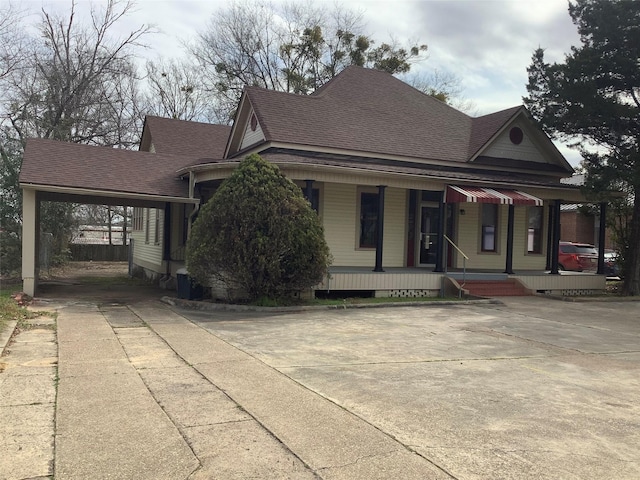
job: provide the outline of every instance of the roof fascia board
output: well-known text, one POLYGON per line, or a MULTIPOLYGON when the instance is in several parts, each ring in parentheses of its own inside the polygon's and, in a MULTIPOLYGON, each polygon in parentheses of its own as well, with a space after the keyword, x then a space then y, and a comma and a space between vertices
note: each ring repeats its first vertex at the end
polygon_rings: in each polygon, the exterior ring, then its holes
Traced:
POLYGON ((146 115, 144 121, 143 126, 142 133, 139 145, 139 151, 147 151, 151 144, 152 140, 149 127, 147 121, 148 115, 146 115))
MULTIPOLYGON (((469 165, 470 162, 456 162, 431 159, 425 159, 414 157, 397 156, 360 151, 355 151, 314 146, 271 141, 252 146, 244 151, 240 152, 232 158, 249 155, 253 153, 259 153, 270 148, 278 148, 310 152, 352 156, 366 158, 374 158, 384 160, 394 160, 414 163, 417 165, 433 165, 462 168, 469 165)), ((540 174, 540 171, 535 169, 527 169, 512 167, 498 167, 487 165, 478 165, 474 164, 473 168, 489 171, 511 171, 515 173, 531 173, 540 174)), ((563 178, 569 175, 563 175, 556 172, 545 172, 545 175, 554 178, 563 178)), ((187 171, 194 168, 201 169, 211 164, 202 164, 195 167, 189 167, 181 170, 177 173, 183 174, 187 171)))
MULTIPOLYGON (((259 154, 262 152, 271 148, 280 148, 292 150, 321 153, 355 156, 365 158, 375 158, 385 160, 394 160, 414 163, 417 165, 435 165, 459 168, 469 167, 468 163, 462 162, 427 161, 429 160, 418 161, 414 158, 410 157, 391 156, 385 155, 374 156, 365 152, 360 152, 332 149, 319 149, 314 147, 275 142, 268 142, 259 145, 253 146, 242 153, 246 156, 255 153, 259 154)), ((183 168, 177 171, 177 175, 182 177, 192 172, 201 172, 208 169, 215 168, 220 168, 219 166, 227 162, 239 162, 243 159, 239 157, 232 157, 224 162, 204 163, 183 168)), ((498 167, 487 165, 474 164, 472 168, 489 172, 501 171, 502 172, 508 171, 516 173, 527 173, 540 174, 540 170, 509 167, 498 167)), ((545 172, 545 176, 556 179, 568 177, 559 172, 545 172)))
MULTIPOLYGON (((237 136, 242 136, 244 132, 244 128, 240 128, 239 124, 245 126, 248 115, 247 109, 251 110, 251 104, 245 87, 242 94, 232 125, 231 131, 224 153, 223 157, 228 158, 231 153, 232 146, 233 146, 237 136)), ((237 138, 237 145, 239 146, 241 142, 241 138, 237 138)))
POLYGON ((198 199, 183 197, 166 196, 149 194, 121 192, 69 187, 56 186, 27 183, 20 183, 20 188, 35 190, 38 192, 44 192, 64 194, 69 195, 92 196, 96 196, 121 199, 127 199, 156 202, 187 203, 199 203, 198 199))
MULTIPOLYGON (((339 172, 351 174, 355 172, 364 177, 376 178, 378 182, 382 180, 387 180, 387 184, 390 177, 401 179, 423 180, 436 181, 445 184, 453 184, 485 187, 489 186, 501 188, 530 188, 541 189, 547 191, 579 193, 580 189, 575 187, 562 184, 554 185, 547 185, 531 184, 509 181, 470 181, 454 177, 442 176, 421 175, 421 176, 406 173, 392 172, 380 172, 340 166, 330 165, 321 165, 298 162, 277 162, 272 162, 283 170, 296 168, 312 172, 339 172)), ((203 181, 226 178, 222 172, 225 170, 232 170, 236 168, 239 163, 223 163, 212 165, 220 174, 210 176, 200 174, 196 180, 197 183, 203 181)))
POLYGON ((443 176, 419 175, 421 176, 411 174, 395 172, 388 172, 364 171, 360 169, 355 169, 347 167, 330 165, 317 165, 305 163, 291 162, 272 162, 281 168, 285 168, 293 166, 300 168, 305 168, 311 170, 339 170, 351 172, 355 170, 361 172, 365 172, 364 174, 383 178, 391 176, 417 179, 422 178, 433 180, 436 179, 448 184, 453 183, 461 185, 467 185, 482 186, 493 185, 512 189, 516 187, 523 188, 539 188, 547 190, 568 191, 580 191, 580 189, 575 187, 562 184, 554 185, 547 185, 531 184, 509 181, 470 181, 453 177, 443 176))

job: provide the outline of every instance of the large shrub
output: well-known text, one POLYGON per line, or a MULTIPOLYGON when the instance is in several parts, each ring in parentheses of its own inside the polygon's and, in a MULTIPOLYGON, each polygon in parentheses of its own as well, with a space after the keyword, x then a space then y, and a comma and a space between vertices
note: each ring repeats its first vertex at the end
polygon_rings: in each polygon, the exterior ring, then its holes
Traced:
POLYGON ((251 301, 262 298, 279 299, 313 286, 320 282, 327 271, 330 257, 322 226, 316 213, 302 195, 301 189, 283 175, 278 168, 254 154, 245 158, 231 176, 223 182, 212 198, 203 206, 193 226, 187 245, 187 265, 190 275, 203 285, 210 284, 212 278, 220 280, 229 288, 243 290, 251 301))

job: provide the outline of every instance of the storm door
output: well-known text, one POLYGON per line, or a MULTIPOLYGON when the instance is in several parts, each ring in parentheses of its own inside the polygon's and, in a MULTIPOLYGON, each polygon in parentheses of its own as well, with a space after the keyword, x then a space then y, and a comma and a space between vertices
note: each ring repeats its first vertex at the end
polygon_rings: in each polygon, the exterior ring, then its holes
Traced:
POLYGON ((440 223, 439 220, 439 208, 437 204, 427 203, 421 203, 419 211, 420 213, 418 221, 419 221, 418 236, 416 243, 418 250, 416 257, 418 258, 418 265, 423 266, 432 266, 436 264, 437 253, 439 246, 439 238, 438 231, 440 223))

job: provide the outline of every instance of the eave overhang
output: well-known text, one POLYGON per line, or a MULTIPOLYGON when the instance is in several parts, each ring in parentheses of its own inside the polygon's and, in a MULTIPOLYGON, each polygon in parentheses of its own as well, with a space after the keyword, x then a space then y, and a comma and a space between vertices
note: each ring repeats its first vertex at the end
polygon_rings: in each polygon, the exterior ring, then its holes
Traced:
POLYGON ((55 201, 56 199, 67 200, 71 197, 77 197, 76 203, 83 203, 102 204, 102 201, 109 202, 113 200, 113 204, 133 206, 142 205, 158 205, 168 203, 174 203, 195 204, 199 203, 199 199, 185 197, 169 196, 163 195, 103 190, 38 184, 21 182, 19 186, 23 189, 30 189, 41 193, 41 198, 47 200, 55 201))

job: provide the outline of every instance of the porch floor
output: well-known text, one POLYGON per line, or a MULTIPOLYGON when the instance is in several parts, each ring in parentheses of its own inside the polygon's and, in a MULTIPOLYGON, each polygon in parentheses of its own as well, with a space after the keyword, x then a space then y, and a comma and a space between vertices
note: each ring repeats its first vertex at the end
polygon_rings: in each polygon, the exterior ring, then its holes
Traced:
MULTIPOLYGON (((432 267, 386 267, 383 272, 373 272, 373 267, 345 266, 334 266, 329 269, 329 276, 318 286, 318 290, 364 290, 383 292, 393 296, 428 296, 444 289, 443 278, 448 277, 454 279, 460 284, 470 282, 505 282, 515 280, 523 285, 525 289, 532 293, 540 293, 568 295, 587 295, 603 291, 606 286, 606 277, 593 272, 562 271, 557 274, 552 274, 547 270, 519 270, 510 275, 498 270, 480 269, 468 269, 464 272, 460 269, 450 269, 446 272, 434 272, 432 267)), ((500 288, 495 287, 495 291, 499 292, 500 288)))
MULTIPOLYGON (((509 275, 500 270, 482 269, 467 269, 463 273, 463 269, 451 268, 444 272, 434 272, 432 267, 384 267, 384 272, 374 272, 372 267, 346 266, 331 266, 328 273, 335 274, 374 274, 378 273, 423 275, 427 274, 452 276, 456 278, 464 273, 466 273, 468 279, 474 276, 487 276, 485 275, 500 276, 506 278, 510 276, 542 276, 551 275, 550 270, 515 270, 513 275, 509 275)), ((560 271, 557 275, 566 276, 591 276, 598 274, 593 271, 584 272, 570 271, 560 271)))

